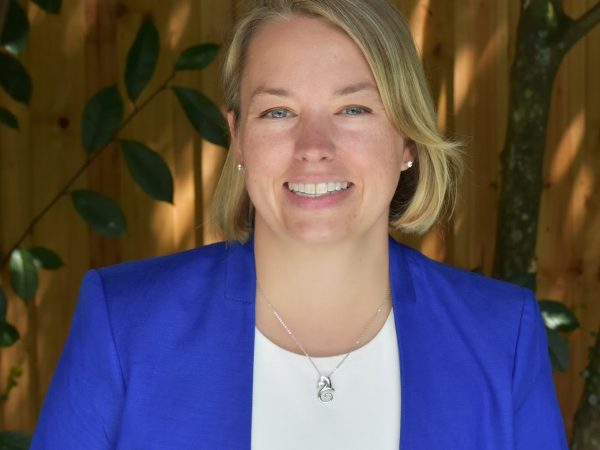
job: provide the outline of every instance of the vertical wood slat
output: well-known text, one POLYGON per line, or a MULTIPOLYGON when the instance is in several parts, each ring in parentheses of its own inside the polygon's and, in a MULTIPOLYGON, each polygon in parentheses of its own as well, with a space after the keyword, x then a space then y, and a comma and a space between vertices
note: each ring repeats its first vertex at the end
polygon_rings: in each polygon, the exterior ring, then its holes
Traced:
POLYGON ((461 201, 457 210, 453 237, 452 262, 468 269, 478 268, 489 273, 491 269, 496 217, 495 210, 499 172, 498 160, 504 138, 508 92, 508 62, 506 58, 506 49, 508 18, 506 4, 502 2, 485 3, 473 0, 468 7, 456 11, 455 29, 456 39, 454 85, 454 132, 466 142, 465 174, 461 188, 461 201))
MULTIPOLYGON (((555 375, 557 391, 569 433, 572 427, 572 419, 580 398, 583 380, 579 374, 585 368, 588 358, 588 348, 593 341, 589 333, 598 331, 600 324, 600 306, 597 301, 600 290, 599 268, 600 248, 597 232, 600 221, 597 178, 600 167, 600 156, 598 152, 599 109, 598 102, 600 71, 595 56, 599 51, 600 34, 598 28, 569 51, 561 66, 554 85, 545 164, 545 183, 538 233, 537 263, 538 267, 538 296, 561 300, 574 309, 581 322, 581 328, 570 337, 571 360, 567 373, 555 375), (596 54, 590 51, 595 48, 596 54)), ((591 3, 584 0, 570 0, 563 3, 568 14, 576 18, 591 7, 591 3)))
MULTIPOLYGON (((223 43, 236 11, 234 0, 225 1, 91 0, 65 0, 61 16, 46 16, 33 5, 28 6, 33 29, 24 58, 35 83, 31 109, 14 105, 0 93, 0 103, 17 111, 22 126, 19 133, 0 127, 0 242, 4 250, 32 216, 83 160, 80 136, 80 116, 84 103, 102 86, 117 81, 123 94, 123 73, 127 52, 144 15, 151 13, 161 34, 161 58, 149 92, 166 76, 180 51, 189 45, 209 41, 223 43)), ((1 411, 3 428, 31 430, 66 336, 81 277, 88 266, 105 264, 122 258, 128 260, 190 248, 212 239, 207 207, 225 151, 198 139, 170 91, 163 93, 123 131, 123 137, 143 140, 166 159, 175 175, 175 207, 152 201, 132 182, 115 149, 107 153, 106 160, 79 181, 77 187, 99 187, 122 204, 129 222, 129 236, 111 243, 92 236, 66 198, 37 228, 27 245, 49 245, 69 264, 58 272, 42 274, 42 287, 35 303, 36 325, 28 330, 27 311, 16 298, 10 298, 9 319, 25 336, 16 347, 2 351, 2 387, 7 369, 17 361, 24 361, 25 375, 1 411)), ((507 97, 507 83, 519 10, 517 1, 469 0, 467 5, 437 0, 394 0, 411 24, 417 38, 440 114, 440 124, 467 143, 468 167, 454 229, 440 228, 423 239, 404 238, 430 255, 468 269, 478 266, 489 269, 495 228, 495 186, 498 179, 498 154, 503 145, 507 97)), ((595 181, 600 169, 600 101, 599 74, 600 30, 595 30, 564 62, 554 94, 545 171, 550 182, 544 194, 538 242, 539 295, 563 300, 578 310, 583 328, 571 337, 573 360, 568 373, 557 377, 557 389, 565 417, 569 424, 582 387, 578 372, 586 365, 589 332, 598 328, 600 315, 595 294, 599 289, 600 242, 595 231, 600 223, 598 188, 595 181), (565 167, 558 181, 552 175, 562 163, 565 167)), ((181 73, 174 84, 198 88, 214 100, 221 102, 217 64, 201 73, 181 73)), ((565 0, 569 14, 577 15, 594 4, 595 0, 565 0)))
MULTIPOLYGON (((204 91, 211 93, 210 97, 219 104, 223 103, 221 88, 220 66, 224 58, 225 47, 233 21, 233 2, 201 2, 201 42, 215 42, 222 45, 217 62, 202 72, 202 87, 204 91), (215 17, 219 17, 220 21, 214 21, 215 17)), ((217 232, 210 220, 210 213, 211 201, 226 154, 222 148, 203 140, 201 146, 198 161, 200 165, 199 190, 201 191, 200 202, 198 208, 202 210, 201 222, 197 223, 198 229, 201 234, 203 243, 210 243, 218 238, 217 232)))
MULTIPOLYGON (((87 98, 91 98, 101 89, 117 82, 119 63, 117 56, 116 38, 117 38, 116 22, 118 10, 118 4, 116 0, 85 0, 85 12, 87 32, 85 38, 86 69, 85 74, 87 98)), ((114 200, 118 200, 120 195, 120 185, 118 175, 120 168, 120 158, 116 144, 109 144, 95 162, 86 170, 90 188, 99 191, 114 200)), ((118 263, 122 258, 121 239, 104 239, 95 233, 90 233, 90 247, 91 267, 98 267, 118 263)))
MULTIPOLYGON (((30 161, 29 149, 26 141, 19 139, 19 133, 27 133, 29 129, 29 122, 25 120, 19 120, 20 128, 19 132, 8 130, 0 135, 0 171, 2 187, 0 191, 2 210, 0 214, 2 237, 2 255, 7 250, 24 230, 33 209, 30 192, 31 188, 26 176, 29 171, 30 161)), ((2 285, 8 297, 8 303, 7 321, 22 331, 26 330, 27 320, 27 310, 21 301, 16 300, 10 295, 9 280, 8 274, 2 274, 2 285)), ((3 422, 14 419, 21 422, 23 417, 18 408, 23 405, 25 409, 31 409, 33 397, 29 393, 29 379, 23 376, 21 381, 27 391, 2 408, 1 418, 3 422)), ((2 373, 8 374, 9 370, 16 365, 26 366, 28 362, 25 358, 24 338, 18 345, 2 351, 1 364, 2 373)), ((0 96, 0 102, 14 112, 21 119, 24 108, 12 101, 2 92, 0 96)), ((32 243, 30 237, 25 244, 32 243)))
MULTIPOLYGON (((425 67, 426 75, 430 85, 434 102, 437 107, 440 126, 444 133, 451 135, 454 121, 454 114, 449 108, 452 103, 453 93, 452 89, 454 76, 452 65, 454 54, 454 27, 452 21, 454 17, 454 8, 451 3, 441 0, 418 0, 410 2, 396 2, 396 6, 406 18, 410 26, 415 39, 415 43, 425 67)), ((427 256, 440 260, 446 260, 452 237, 448 233, 449 229, 447 225, 439 225, 429 232, 422 238, 414 236, 407 236, 399 237, 407 244, 421 249, 427 256)))
MULTIPOLYGON (((35 48, 35 60, 30 60, 30 65, 37 73, 34 94, 37 85, 40 104, 34 116, 42 117, 49 112, 51 117, 47 124, 47 131, 43 134, 32 133, 33 139, 38 139, 38 143, 33 149, 38 156, 41 148, 48 152, 47 161, 40 161, 39 167, 47 167, 46 172, 35 176, 41 180, 49 180, 51 172, 56 174, 51 189, 43 185, 37 186, 35 198, 40 198, 43 192, 56 192, 83 162, 84 156, 80 142, 80 110, 85 93, 85 66, 83 34, 85 30, 85 6, 80 2, 64 2, 65 7, 70 7, 64 18, 44 15, 37 9, 40 19, 52 27, 31 39, 36 39, 37 45, 28 47, 32 54, 35 48), (58 89, 56 96, 44 96, 43 92, 54 92, 58 89), (48 55, 54 55, 54 64, 49 64, 48 55), (51 39, 47 36, 61 36, 60 40, 51 39), (55 51, 58 42, 62 51, 55 51), (52 149, 46 147, 51 143, 52 149)), ((36 411, 41 406, 40 402, 50 381, 62 344, 66 338, 70 319, 75 303, 79 282, 86 268, 82 261, 89 261, 88 231, 75 212, 67 195, 40 225, 40 231, 45 230, 36 245, 48 245, 59 253, 66 263, 65 269, 55 273, 44 273, 49 285, 48 292, 41 291, 36 300, 37 316, 37 327, 30 330, 36 333, 36 345, 38 349, 39 387, 41 398, 36 399, 36 411), (57 241, 56 248, 50 243, 57 241), (57 302, 51 299, 62 299, 57 302)), ((80 177, 74 188, 81 188, 87 185, 85 177, 80 177)), ((23 411, 29 414, 29 422, 36 420, 30 411, 23 411)))
MULTIPOLYGON (((0 215, 2 237, 1 244, 2 256, 23 231, 32 212, 30 188, 26 175, 29 171, 30 158, 27 143, 20 139, 19 133, 27 133, 29 129, 29 122, 22 119, 24 107, 11 100, 1 90, 0 95, 0 103, 14 112, 19 117, 20 131, 6 130, 0 134, 0 171, 2 187, 0 191, 0 204, 2 208, 0 215)), ((20 330, 25 329, 27 322, 27 311, 22 302, 13 300, 10 294, 9 283, 9 277, 2 273, 2 285, 9 298, 7 321, 12 324, 20 330)), ((6 373, 17 364, 28 364, 24 357, 24 348, 22 344, 2 351, 1 364, 2 373, 6 373)), ((0 417, 3 421, 15 417, 21 419, 17 406, 31 400, 27 393, 4 407, 0 417)), ((28 380, 24 379, 23 384, 28 388, 28 380)))
MULTIPOLYGON (((178 182, 178 197, 175 209, 178 213, 176 218, 177 242, 177 248, 182 249, 190 248, 203 244, 196 229, 202 219, 201 200, 201 192, 198 188, 201 182, 201 176, 198 156, 201 146, 200 140, 195 133, 181 108, 176 102, 173 94, 169 93, 173 107, 173 117, 174 149, 180 149, 175 154, 176 176, 183 181, 178 182), (186 152, 181 152, 184 148, 186 152)), ((176 41, 174 35, 171 44, 171 52, 174 56, 179 54, 186 48, 192 45, 196 45, 204 41, 201 35, 203 28, 201 10, 203 2, 192 2, 185 5, 188 9, 187 14, 172 15, 170 22, 170 28, 180 30, 181 34, 176 41), (185 18, 185 27, 180 27, 177 23, 185 18)), ((191 86, 209 95, 209 91, 204 90, 200 82, 202 77, 196 72, 181 73, 176 80, 181 85, 191 86)))

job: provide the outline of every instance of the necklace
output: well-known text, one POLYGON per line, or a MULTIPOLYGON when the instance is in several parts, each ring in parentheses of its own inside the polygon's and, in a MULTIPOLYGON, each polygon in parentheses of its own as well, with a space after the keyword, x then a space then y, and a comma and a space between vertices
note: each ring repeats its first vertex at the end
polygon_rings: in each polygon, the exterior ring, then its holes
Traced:
POLYGON ((266 301, 273 314, 295 343, 305 355, 318 374, 319 378, 317 385, 318 389, 317 397, 323 402, 331 402, 335 391, 331 381, 331 377, 357 347, 366 332, 379 314, 383 309, 390 296, 390 291, 386 292, 386 296, 374 314, 363 329, 350 350, 340 361, 328 375, 325 375, 319 370, 314 361, 304 348, 265 294, 261 287, 257 283, 257 288, 259 293, 266 301))

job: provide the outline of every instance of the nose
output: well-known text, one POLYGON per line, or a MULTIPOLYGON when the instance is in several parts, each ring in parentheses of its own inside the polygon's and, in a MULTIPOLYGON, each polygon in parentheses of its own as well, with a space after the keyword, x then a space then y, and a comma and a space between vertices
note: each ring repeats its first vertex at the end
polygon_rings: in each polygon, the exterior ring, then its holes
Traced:
POLYGON ((305 118, 299 124, 295 145, 295 150, 296 158, 304 162, 311 162, 328 161, 333 159, 335 155, 335 145, 332 136, 331 124, 327 118, 319 115, 313 115, 305 118))

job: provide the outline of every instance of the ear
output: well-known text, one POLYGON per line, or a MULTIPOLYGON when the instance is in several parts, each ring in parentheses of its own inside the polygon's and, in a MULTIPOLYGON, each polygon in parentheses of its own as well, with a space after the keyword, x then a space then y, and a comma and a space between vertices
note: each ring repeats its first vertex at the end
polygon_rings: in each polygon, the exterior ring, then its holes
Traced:
POLYGON ((406 171, 404 170, 410 169, 408 163, 412 161, 413 165, 416 161, 418 156, 417 152, 416 143, 412 140, 408 138, 404 138, 404 148, 402 160, 402 166, 401 171, 406 171))
POLYGON ((233 111, 229 111, 227 114, 227 119, 229 131, 231 139, 230 144, 230 151, 233 151, 235 155, 235 159, 237 163, 243 163, 243 157, 240 150, 238 130, 236 126, 236 122, 235 115, 233 111))

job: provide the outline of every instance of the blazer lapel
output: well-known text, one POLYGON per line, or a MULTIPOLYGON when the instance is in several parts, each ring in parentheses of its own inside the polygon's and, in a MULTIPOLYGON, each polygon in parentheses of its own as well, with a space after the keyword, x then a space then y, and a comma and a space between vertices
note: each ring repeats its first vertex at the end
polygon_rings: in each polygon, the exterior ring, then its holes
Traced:
POLYGON ((413 319, 416 313, 416 299, 413 282, 403 250, 402 246, 390 237, 389 246, 390 280, 392 291, 392 297, 400 364, 401 404, 400 449, 412 449, 415 442, 418 426, 414 412, 418 408, 420 403, 423 399, 419 397, 423 386, 419 375, 421 371, 417 365, 419 360, 414 349, 415 323, 413 319))
POLYGON ((229 435, 227 444, 227 448, 243 449, 250 449, 251 437, 254 352, 255 322, 255 291, 256 287, 255 266, 252 240, 243 245, 233 244, 227 249, 226 271, 224 279, 224 295, 228 305, 224 308, 231 312, 234 316, 229 330, 223 330, 224 333, 231 333, 232 340, 237 348, 231 350, 236 354, 229 358, 227 363, 229 367, 225 368, 225 373, 232 374, 227 381, 229 390, 236 392, 237 400, 234 408, 223 405, 224 415, 219 426, 225 425, 229 435))
MULTIPOLYGON (((452 429, 453 416, 457 413, 455 400, 450 398, 446 388, 449 383, 445 375, 444 365, 447 357, 435 336, 443 325, 432 321, 428 303, 416 289, 419 285, 415 280, 420 278, 421 262, 414 257, 413 250, 390 239, 390 273, 399 356, 401 379, 401 428, 400 449, 413 450, 439 448, 457 448, 452 429)), ((435 279, 427 281, 435 284, 435 279)))

